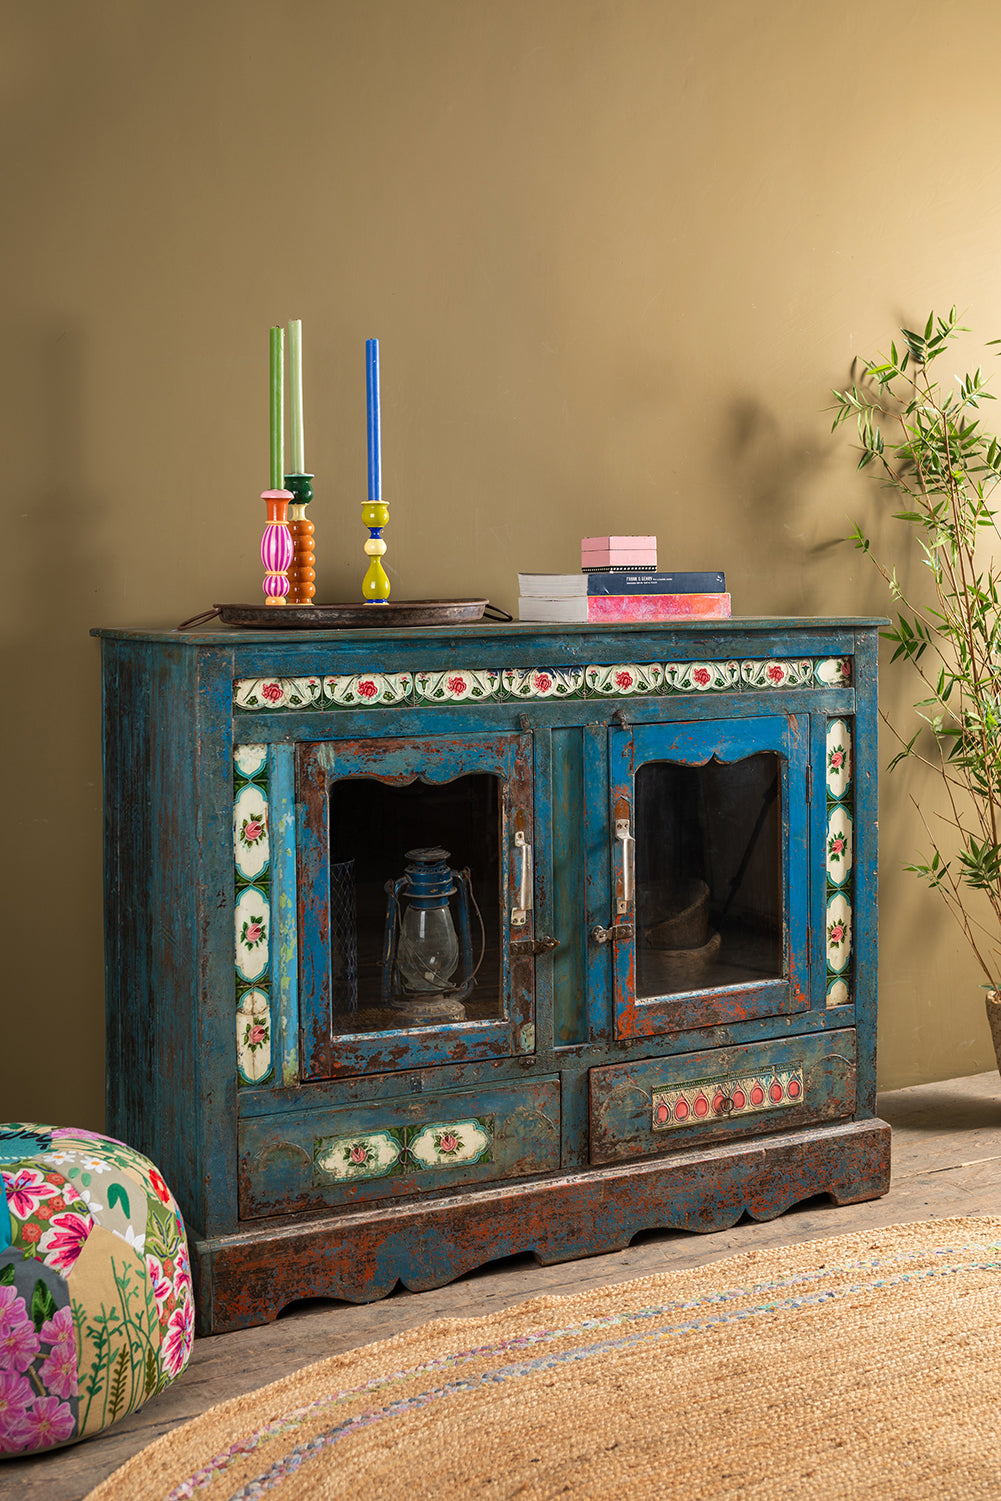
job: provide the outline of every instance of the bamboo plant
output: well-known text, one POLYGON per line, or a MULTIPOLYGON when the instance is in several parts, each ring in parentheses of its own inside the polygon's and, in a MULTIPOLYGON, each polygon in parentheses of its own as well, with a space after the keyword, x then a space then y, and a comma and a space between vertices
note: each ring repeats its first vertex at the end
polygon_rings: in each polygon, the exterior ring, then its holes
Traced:
POLYGON ((855 365, 851 387, 836 393, 834 428, 855 419, 861 451, 858 468, 872 467, 903 500, 893 516, 915 536, 927 573, 920 599, 909 598, 894 569, 875 558, 869 539, 857 524, 849 540, 874 560, 895 602, 896 622, 881 634, 894 645, 893 660, 905 659, 917 673, 916 728, 889 725, 899 747, 889 766, 914 759, 933 766, 946 790, 942 813, 930 819, 919 811, 927 838, 926 850, 908 867, 939 893, 954 916, 982 972, 994 1029, 994 993, 1001 991, 1001 573, 993 558, 999 519, 994 497, 1001 475, 1001 443, 981 425, 980 407, 992 398, 980 367, 945 388, 937 382, 935 368, 957 336, 964 334, 954 307, 945 318, 932 313, 921 331, 902 329, 903 345, 891 344, 889 355, 855 365))

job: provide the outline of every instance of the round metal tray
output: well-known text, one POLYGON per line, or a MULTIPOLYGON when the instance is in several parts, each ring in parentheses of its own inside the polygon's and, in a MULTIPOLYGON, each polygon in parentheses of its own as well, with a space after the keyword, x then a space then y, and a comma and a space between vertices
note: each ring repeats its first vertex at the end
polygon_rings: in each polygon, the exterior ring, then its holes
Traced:
POLYGON ((432 626, 481 620, 488 605, 485 599, 420 600, 379 603, 352 602, 347 603, 271 606, 252 604, 226 604, 213 606, 223 624, 259 629, 291 630, 417 626, 432 626))

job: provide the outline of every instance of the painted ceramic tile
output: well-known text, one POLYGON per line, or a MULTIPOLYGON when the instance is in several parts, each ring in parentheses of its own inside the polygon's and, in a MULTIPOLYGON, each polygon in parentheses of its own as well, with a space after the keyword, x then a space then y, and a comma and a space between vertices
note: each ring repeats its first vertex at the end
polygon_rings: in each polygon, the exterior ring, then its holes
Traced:
POLYGON ((698 1124, 703 1121, 714 1121, 800 1105, 805 1097, 802 1066, 789 1069, 764 1068, 759 1073, 691 1081, 682 1085, 652 1090, 652 1129, 659 1132, 698 1124))
POLYGON ((847 983, 841 977, 830 980, 827 990, 826 1002, 828 1009, 843 1005, 850 1004, 851 998, 847 983))
POLYGON ((847 723, 841 719, 835 719, 829 722, 827 733, 826 764, 826 775, 828 795, 837 801, 846 797, 852 777, 851 758, 851 734, 847 723))
POLYGON ((584 670, 578 667, 558 668, 520 669, 504 669, 502 676, 505 691, 510 697, 540 699, 581 697, 584 689, 584 670))
POLYGON ((779 660, 775 659, 741 661, 741 677, 743 682, 750 686, 768 688, 790 688, 811 684, 813 675, 813 659, 779 660))
POLYGON ((468 669, 454 668, 443 672, 417 672, 416 677, 416 696, 419 703, 438 704, 450 702, 481 701, 487 699, 495 699, 500 696, 501 680, 499 671, 492 669, 468 669))
POLYGON ((258 775, 266 769, 267 757, 267 746, 263 744, 247 744, 234 747, 234 761, 237 772, 241 777, 249 779, 258 775))
POLYGON ((675 692, 715 692, 731 690, 740 684, 740 664, 734 660, 720 662, 667 663, 664 668, 666 684, 675 692))
POLYGON ((829 809, 827 836, 827 879, 832 886, 843 886, 851 875, 853 860, 853 823, 851 815, 846 806, 839 804, 832 804, 829 809))
POLYGON ((235 908, 236 965, 238 975, 245 981, 255 981, 267 970, 269 959, 270 904, 268 897, 258 887, 249 886, 240 891, 235 908))
POLYGON ((314 1144, 314 1163, 317 1173, 339 1182, 383 1177, 397 1173, 402 1165, 403 1146, 398 1131, 384 1130, 352 1135, 344 1135, 317 1139, 314 1144))
POLYGON ((840 687, 850 685, 852 678, 852 658, 828 658, 817 660, 814 665, 816 681, 823 686, 840 687))
POLYGON ((468 1165, 491 1158, 492 1121, 477 1119, 467 1119, 461 1121, 431 1124, 408 1131, 407 1149, 416 1170, 446 1167, 456 1164, 468 1165))
POLYGON ((407 672, 384 674, 378 672, 358 675, 334 675, 323 678, 323 696, 325 702, 341 708, 367 708, 394 705, 410 701, 413 687, 413 675, 407 672))
POLYGON ((830 899, 827 906, 826 929, 827 966, 833 976, 840 976, 846 969, 850 960, 851 944, 851 929, 852 913, 850 904, 844 895, 840 893, 830 899))
POLYGON ((254 881, 268 865, 269 857, 268 812, 265 795, 259 787, 251 784, 241 788, 234 802, 234 858, 239 877, 246 881, 254 881))
POLYGON ((234 707, 245 711, 300 710, 317 706, 321 700, 321 681, 319 677, 299 678, 265 678, 241 679, 234 682, 234 707))
POLYGON ((267 996, 260 990, 247 991, 242 997, 236 1010, 236 1035, 238 1071, 245 1082, 253 1084, 263 1080, 271 1070, 271 1025, 270 1008, 267 996))
POLYGON ((587 692, 591 696, 608 697, 635 696, 659 691, 664 681, 664 674, 662 664, 653 663, 649 664, 624 664, 587 666, 584 673, 587 692))

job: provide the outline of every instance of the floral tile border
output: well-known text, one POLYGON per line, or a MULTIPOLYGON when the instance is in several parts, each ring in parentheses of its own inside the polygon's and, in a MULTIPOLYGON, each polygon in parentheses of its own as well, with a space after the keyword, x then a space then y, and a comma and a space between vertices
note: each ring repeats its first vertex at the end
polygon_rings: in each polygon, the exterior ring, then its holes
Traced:
POLYGON ((558 668, 504 669, 502 673, 503 690, 506 697, 524 699, 581 698, 585 696, 584 667, 562 667, 558 668))
POLYGON ((405 1176, 436 1169, 473 1165, 479 1162, 491 1161, 495 1122, 493 1116, 468 1118, 457 1121, 429 1122, 314 1139, 313 1148, 314 1177, 319 1181, 346 1182, 392 1176, 405 1176))
POLYGON ((755 659, 741 661, 741 680, 754 688, 778 689, 810 685, 813 680, 813 659, 755 659))
POLYGON ((735 660, 665 664, 665 681, 669 692, 679 693, 729 692, 739 689, 741 678, 741 663, 735 660))
POLYGON ((445 703, 479 702, 501 698, 501 671, 494 669, 451 668, 445 671, 426 672, 420 671, 415 674, 416 703, 430 705, 445 703))
POLYGON ((234 681, 234 708, 245 711, 300 710, 323 707, 322 679, 318 676, 302 678, 294 677, 249 678, 234 681))
POLYGON ((825 774, 827 803, 827 821, 825 855, 826 896, 825 939, 827 977, 826 1002, 828 1008, 849 1004, 852 999, 852 922, 854 897, 853 856, 854 808, 852 766, 852 731, 849 722, 841 718, 831 718, 827 725, 825 774))
POLYGON ((262 1084, 272 1073, 272 1025, 270 995, 270 935, 271 920, 268 774, 267 746, 256 744, 234 746, 234 795, 233 818, 235 979, 236 1002, 235 1031, 238 1085, 262 1084))
POLYGON ((426 706, 469 702, 590 698, 600 699, 685 693, 771 691, 813 686, 848 687, 852 680, 852 658, 787 659, 760 658, 681 662, 623 663, 505 669, 454 667, 447 670, 237 679, 234 683, 234 707, 237 711, 259 713, 365 709, 416 704, 426 706))

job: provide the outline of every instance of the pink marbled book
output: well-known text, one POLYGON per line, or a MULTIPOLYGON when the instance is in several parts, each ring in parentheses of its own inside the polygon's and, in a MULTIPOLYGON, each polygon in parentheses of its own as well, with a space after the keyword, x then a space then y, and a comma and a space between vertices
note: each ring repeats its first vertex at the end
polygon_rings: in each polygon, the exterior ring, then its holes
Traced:
POLYGON ((651 621, 726 619, 731 617, 731 595, 726 593, 602 595, 552 600, 541 600, 522 597, 519 601, 519 620, 555 620, 597 623, 625 623, 651 621))

